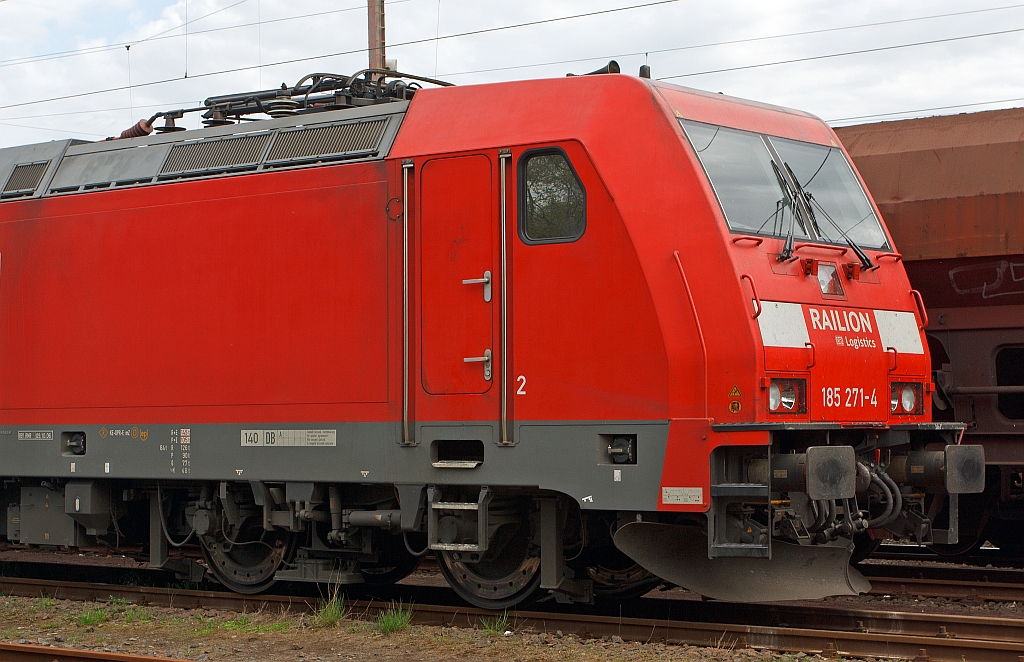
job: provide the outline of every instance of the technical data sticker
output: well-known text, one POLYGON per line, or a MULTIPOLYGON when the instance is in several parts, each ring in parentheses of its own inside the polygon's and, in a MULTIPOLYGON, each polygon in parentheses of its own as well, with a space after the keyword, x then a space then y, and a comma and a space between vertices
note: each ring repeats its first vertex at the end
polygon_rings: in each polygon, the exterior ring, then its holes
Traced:
POLYGON ((336 447, 336 442, 337 430, 241 430, 240 439, 240 446, 245 447, 255 446, 264 447, 336 447))
POLYGON ((662 487, 662 504, 674 504, 701 505, 703 502, 703 492, 701 487, 662 487))
POLYGON ((18 430, 18 441, 32 441, 53 440, 53 430, 34 430, 28 431, 18 430))

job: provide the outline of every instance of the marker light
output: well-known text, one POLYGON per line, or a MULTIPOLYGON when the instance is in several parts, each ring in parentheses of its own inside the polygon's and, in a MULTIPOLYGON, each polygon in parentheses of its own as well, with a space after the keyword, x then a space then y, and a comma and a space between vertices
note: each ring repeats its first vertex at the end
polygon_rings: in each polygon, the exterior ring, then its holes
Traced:
POLYGON ((806 379, 772 379, 768 389, 769 400, 768 405, 771 412, 782 414, 801 414, 807 412, 806 399, 806 379))
POLYGON ((919 383, 907 382, 898 382, 891 384, 890 397, 890 412, 897 415, 904 415, 908 414, 919 415, 923 413, 923 385, 919 383))

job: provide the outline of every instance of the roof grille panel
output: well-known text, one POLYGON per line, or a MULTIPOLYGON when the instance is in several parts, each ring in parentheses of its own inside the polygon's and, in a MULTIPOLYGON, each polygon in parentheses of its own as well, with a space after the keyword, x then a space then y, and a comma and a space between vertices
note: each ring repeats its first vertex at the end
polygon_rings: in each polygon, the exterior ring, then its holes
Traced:
POLYGON ((271 133, 260 133, 214 140, 205 140, 175 145, 171 150, 160 172, 160 176, 196 176, 226 171, 256 168, 271 137, 271 133))
POLYGON ((386 118, 367 121, 303 128, 279 132, 266 160, 267 165, 281 165, 302 162, 328 160, 359 157, 377 153, 388 122, 386 118))
POLYGON ((14 168, 3 189, 2 193, 3 197, 14 197, 32 195, 46 172, 51 161, 42 161, 34 163, 20 164, 14 168))

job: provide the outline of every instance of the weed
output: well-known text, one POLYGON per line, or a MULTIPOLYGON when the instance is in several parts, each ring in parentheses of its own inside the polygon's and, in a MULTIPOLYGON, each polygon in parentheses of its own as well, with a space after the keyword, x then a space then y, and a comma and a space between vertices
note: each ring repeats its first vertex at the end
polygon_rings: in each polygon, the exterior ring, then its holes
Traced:
POLYGON ((331 591, 329 598, 322 601, 313 613, 312 622, 314 626, 325 627, 335 626, 345 616, 344 605, 344 596, 339 594, 338 586, 331 591))
POLYGON ((145 608, 136 606, 131 606, 126 611, 124 615, 124 620, 127 622, 149 622, 154 617, 151 611, 145 608))
POLYGON ((378 630, 385 634, 389 634, 403 630, 410 624, 413 612, 411 605, 406 609, 400 600, 398 603, 392 602, 388 608, 377 616, 376 623, 378 630))
POLYGON ((507 610, 500 615, 497 615, 492 618, 482 617, 480 622, 485 632, 491 635, 503 635, 509 628, 510 623, 507 610))
POLYGON ((200 616, 200 622, 204 626, 196 630, 196 636, 206 636, 212 634, 219 629, 237 632, 255 633, 262 632, 273 632, 285 630, 291 625, 287 622, 278 622, 264 625, 253 622, 246 614, 234 619, 217 624, 212 618, 204 618, 200 616))
POLYGON ((110 619, 105 608, 101 607, 94 607, 86 610, 79 615, 77 619, 78 624, 82 626, 90 626, 100 624, 110 619))
POLYGON ((52 607, 56 604, 55 600, 48 598, 42 598, 35 600, 30 608, 30 613, 35 613, 44 609, 52 607))
POLYGON ((127 602, 125 598, 116 598, 111 594, 108 599, 108 605, 116 611, 123 611, 127 606, 127 602))

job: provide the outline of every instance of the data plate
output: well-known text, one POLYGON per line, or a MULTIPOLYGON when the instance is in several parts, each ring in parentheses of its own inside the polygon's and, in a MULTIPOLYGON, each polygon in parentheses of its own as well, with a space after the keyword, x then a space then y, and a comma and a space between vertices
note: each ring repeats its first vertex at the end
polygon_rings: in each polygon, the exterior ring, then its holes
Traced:
POLYGON ((241 430, 240 437, 240 443, 242 447, 335 447, 337 443, 337 430, 241 430))

